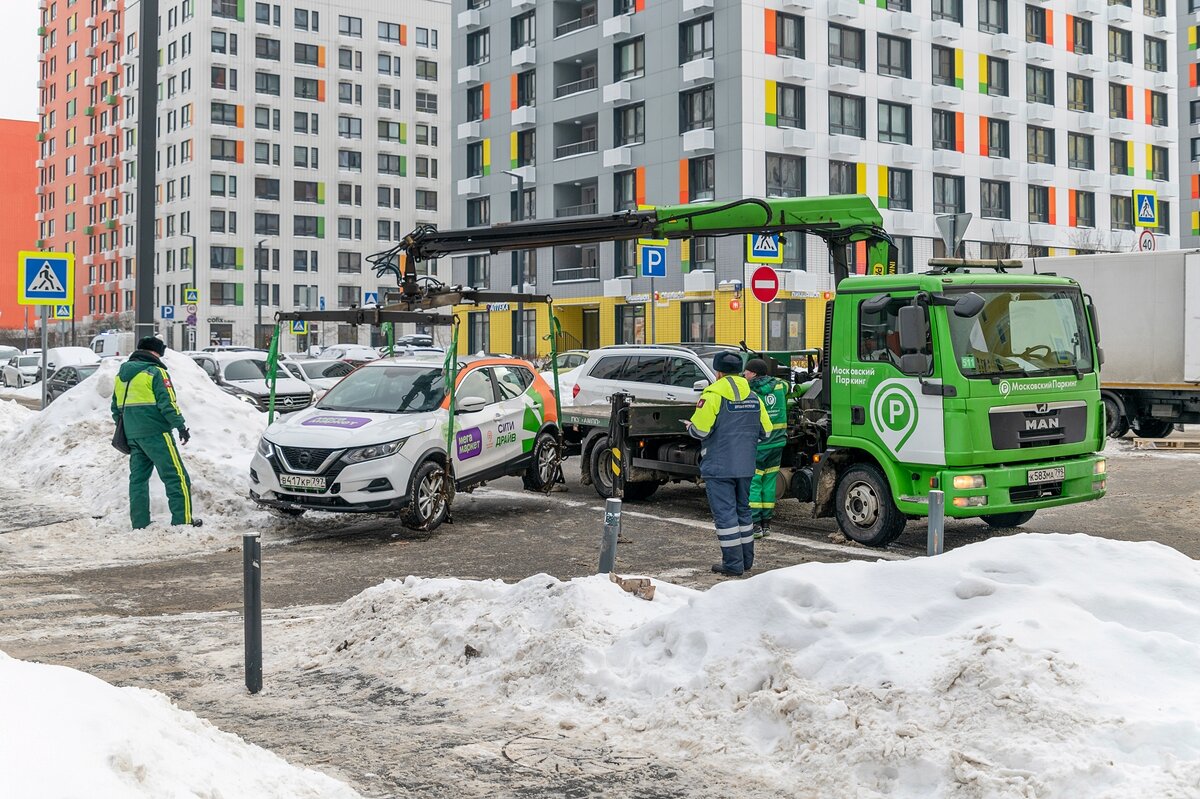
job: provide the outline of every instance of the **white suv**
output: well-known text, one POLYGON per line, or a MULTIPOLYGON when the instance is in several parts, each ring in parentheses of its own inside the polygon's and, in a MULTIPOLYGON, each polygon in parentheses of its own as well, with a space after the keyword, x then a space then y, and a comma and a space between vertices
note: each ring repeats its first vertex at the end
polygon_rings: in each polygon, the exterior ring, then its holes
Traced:
POLYGON ((708 345, 696 348, 673 345, 617 345, 591 351, 587 360, 579 369, 573 391, 575 405, 605 404, 614 392, 623 391, 643 400, 694 403, 699 399, 702 389, 717 378, 711 367, 713 353, 724 350, 741 354, 737 348, 708 345))

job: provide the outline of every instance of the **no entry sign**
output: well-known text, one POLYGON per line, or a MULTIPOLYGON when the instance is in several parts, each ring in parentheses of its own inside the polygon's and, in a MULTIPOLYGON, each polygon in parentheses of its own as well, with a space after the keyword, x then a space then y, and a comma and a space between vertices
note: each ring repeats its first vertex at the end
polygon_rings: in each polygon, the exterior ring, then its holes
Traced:
POLYGON ((769 304, 777 298, 780 288, 778 273, 772 268, 768 266, 761 266, 753 272, 751 283, 752 294, 760 303, 769 304))

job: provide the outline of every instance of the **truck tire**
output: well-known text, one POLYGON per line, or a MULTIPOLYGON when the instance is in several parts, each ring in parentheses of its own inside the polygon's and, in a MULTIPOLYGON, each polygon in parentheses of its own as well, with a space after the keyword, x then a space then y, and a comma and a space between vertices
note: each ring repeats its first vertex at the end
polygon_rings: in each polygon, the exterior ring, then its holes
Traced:
MULTIPOLYGON (((614 496, 613 477, 611 470, 611 451, 607 436, 599 436, 589 452, 589 470, 593 488, 601 498, 607 499, 614 496)), ((647 481, 643 482, 628 482, 624 485, 623 498, 630 501, 641 501, 647 499, 655 493, 660 485, 656 482, 647 481)))
POLYGON ((1130 426, 1116 398, 1106 393, 1102 393, 1102 401, 1106 417, 1106 431, 1108 438, 1122 438, 1128 431, 1130 426))
POLYGON ((522 476, 523 487, 527 490, 541 492, 547 492, 558 480, 561 465, 557 459, 557 441, 554 435, 546 430, 536 436, 532 451, 533 459, 522 476))
POLYGON ((1164 420, 1151 418, 1135 418, 1132 424, 1133 431, 1137 437, 1157 439, 1167 437, 1174 431, 1174 423, 1168 420, 1164 420))
POLYGON ((409 503, 401 514, 401 522, 407 527, 413 530, 430 532, 437 528, 448 516, 449 510, 448 492, 443 490, 443 481, 448 479, 445 469, 441 464, 428 459, 417 467, 410 478, 409 493, 409 503))
POLYGON ((981 517, 985 523, 994 528, 1001 529, 1013 528, 1021 526, 1031 520, 1037 511, 1026 511, 1024 512, 1015 512, 987 515, 981 517))
POLYGON ((627 482, 623 489, 624 500, 633 501, 643 501, 648 499, 656 492, 661 483, 650 481, 641 481, 639 482, 627 482))
POLYGON ((851 466, 840 475, 837 485, 835 501, 835 516, 841 531, 849 538, 865 546, 882 547, 893 541, 902 534, 907 520, 895 505, 886 479, 879 468, 871 464, 859 463, 851 466))

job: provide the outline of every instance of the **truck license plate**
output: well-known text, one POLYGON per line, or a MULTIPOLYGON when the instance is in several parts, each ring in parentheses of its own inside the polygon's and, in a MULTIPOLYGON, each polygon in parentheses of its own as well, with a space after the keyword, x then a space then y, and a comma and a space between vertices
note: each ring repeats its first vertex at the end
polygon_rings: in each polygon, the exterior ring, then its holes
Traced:
POLYGON ((1031 485, 1054 482, 1059 482, 1065 480, 1065 467, 1052 467, 1054 468, 1034 469, 1027 471, 1027 482, 1031 485))
POLYGON ((326 487, 326 477, 307 476, 287 475, 280 475, 279 480, 281 487, 288 488, 325 491, 326 487))

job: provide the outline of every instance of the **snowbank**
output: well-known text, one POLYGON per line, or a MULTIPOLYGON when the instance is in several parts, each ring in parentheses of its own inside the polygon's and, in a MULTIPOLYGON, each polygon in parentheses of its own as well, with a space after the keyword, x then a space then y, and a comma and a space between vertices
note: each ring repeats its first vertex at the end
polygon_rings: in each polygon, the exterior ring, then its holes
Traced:
MULTIPOLYGON (((106 359, 93 375, 60 397, 45 410, 25 418, 20 426, 4 435, 0 426, 0 460, 21 469, 21 482, 35 494, 48 494, 76 504, 84 515, 93 516, 128 530, 128 458, 110 446, 114 426, 109 409, 118 365, 115 359, 106 359)), ((164 358, 193 440, 180 450, 193 483, 194 513, 208 523, 241 520, 252 507, 247 497, 247 477, 250 459, 267 420, 265 415, 220 390, 190 358, 169 350, 164 358)), ((159 521, 170 521, 162 484, 152 478, 152 512, 159 521)))
POLYGON ((635 740, 667 757, 705 757, 726 774, 745 773, 796 792, 826 797, 1041 796, 1196 796, 1200 789, 1200 565, 1168 547, 1076 536, 1021 535, 984 541, 931 559, 802 565, 722 584, 702 593, 663 584, 653 602, 642 602, 598 576, 563 583, 542 574, 514 584, 414 578, 385 582, 348 601, 333 615, 298 666, 364 670, 408 689, 446 693, 467 705, 503 705, 635 740))
POLYGON ((0 439, 21 427, 29 423, 34 412, 12 400, 0 400, 0 439))
POLYGON ((24 662, 0 653, 0 740, 0 767, 6 796, 51 799, 86 796, 90 799, 132 799, 136 797, 254 797, 258 799, 294 799, 298 797, 353 799, 359 795, 348 786, 318 772, 293 766, 274 754, 221 731, 193 713, 177 709, 163 693, 137 688, 117 688, 85 673, 63 667, 24 662))

